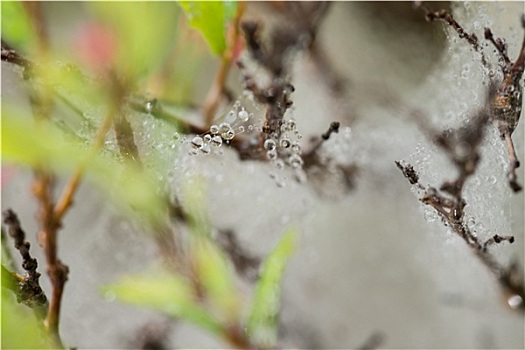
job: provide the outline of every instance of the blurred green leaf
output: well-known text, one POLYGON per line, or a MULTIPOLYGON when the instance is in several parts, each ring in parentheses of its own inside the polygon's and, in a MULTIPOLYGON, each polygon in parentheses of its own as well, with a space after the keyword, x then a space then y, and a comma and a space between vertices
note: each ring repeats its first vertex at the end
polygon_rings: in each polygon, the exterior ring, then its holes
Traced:
POLYGON ((192 243, 192 257, 194 258, 197 275, 202 284, 207 295, 210 299, 212 304, 218 311, 217 317, 229 324, 233 324, 239 319, 240 309, 240 298, 234 285, 234 279, 233 274, 227 259, 219 248, 207 238, 197 238, 192 243))
POLYGON ((2 40, 4 40, 15 48, 28 53, 34 45, 36 41, 36 33, 29 17, 23 6, 22 1, 1 1, 1 20, 2 40))
POLYGON ((226 49, 226 37, 227 25, 229 21, 234 15, 236 6, 236 2, 214 1, 209 2, 195 1, 179 1, 179 4, 183 10, 190 26, 194 28, 200 32, 209 46, 212 52, 217 55, 222 55, 226 49))
POLYGON ((247 332, 251 339, 261 346, 270 348, 275 346, 277 334, 277 318, 279 310, 279 303, 281 283, 285 267, 294 249, 296 237, 298 233, 295 229, 289 229, 284 235, 279 244, 265 260, 252 302, 247 324, 247 332))
POLYGON ((167 2, 97 2, 88 3, 98 18, 104 21, 114 32, 118 44, 116 65, 132 79, 139 78, 155 70, 164 61, 174 42, 178 13, 178 8, 175 3, 167 2))
POLYGON ((12 162, 33 167, 44 167, 60 173, 72 173, 80 163, 84 164, 85 175, 112 196, 123 209, 140 212, 142 217, 152 222, 158 222, 162 219, 164 211, 164 203, 162 199, 157 193, 157 183, 150 174, 137 168, 131 163, 121 162, 101 153, 88 157, 89 150, 72 142, 67 142, 63 134, 50 124, 37 125, 29 121, 20 114, 3 107, 2 124, 2 153, 3 161, 12 162))
POLYGON ((179 276, 163 272, 151 272, 151 273, 133 276, 128 276, 124 277, 114 284, 102 288, 102 292, 107 293, 114 293, 117 298, 122 301, 139 306, 159 311, 172 317, 182 319, 192 323, 205 329, 216 335, 220 335, 222 331, 221 325, 217 320, 198 305, 192 292, 192 288, 186 280, 179 276))
POLYGON ((2 324, 1 345, 1 349, 49 349, 54 348, 53 344, 48 341, 44 331, 42 322, 37 320, 33 311, 29 308, 20 304, 16 303, 15 297, 5 290, 3 290, 1 300, 1 326, 2 324))

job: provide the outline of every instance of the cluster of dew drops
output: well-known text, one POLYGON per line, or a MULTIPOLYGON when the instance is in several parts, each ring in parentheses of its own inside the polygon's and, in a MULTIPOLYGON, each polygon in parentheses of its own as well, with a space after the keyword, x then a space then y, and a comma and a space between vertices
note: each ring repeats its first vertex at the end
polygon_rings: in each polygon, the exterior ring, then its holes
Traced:
MULTIPOLYGON (((284 169, 288 167, 293 170, 295 179, 301 182, 305 181, 306 176, 302 168, 304 162, 301 156, 301 148, 299 141, 302 137, 298 130, 296 122, 294 118, 283 121, 280 127, 280 133, 272 134, 265 141, 263 145, 265 152, 267 158, 273 166, 269 174, 271 178, 275 180, 278 187, 284 187, 286 183, 287 177, 284 173, 279 176, 278 171, 284 172, 284 169)), ((254 115, 246 110, 240 101, 236 101, 230 111, 225 114, 220 123, 211 125, 209 130, 201 135, 197 135, 189 140, 182 138, 180 142, 187 143, 191 146, 188 152, 190 156, 196 156, 200 154, 208 155, 215 149, 214 153, 221 154, 220 147, 224 144, 230 143, 236 135, 246 132, 258 131, 262 132, 262 127, 257 126, 252 122, 254 115)), ((181 137, 176 133, 173 138, 178 139, 181 137)))
POLYGON ((210 154, 213 148, 219 149, 224 143, 229 143, 237 135, 243 133, 247 130, 251 132, 254 128, 252 124, 245 127, 244 124, 253 118, 253 113, 249 113, 241 104, 240 101, 236 101, 231 110, 226 115, 221 123, 217 124, 211 125, 209 131, 201 135, 194 136, 189 142, 191 146, 189 153, 190 155, 195 156, 199 154, 210 154))
POLYGON ((294 119, 284 120, 280 128, 280 133, 273 135, 266 139, 263 145, 266 152, 266 157, 275 167, 277 171, 271 170, 269 176, 275 180, 278 187, 284 187, 286 183, 287 177, 285 173, 279 175, 279 172, 283 172, 286 166, 289 166, 294 172, 295 179, 303 183, 306 179, 306 175, 302 169, 304 162, 301 156, 301 147, 298 141, 303 137, 297 129, 297 125, 294 119))

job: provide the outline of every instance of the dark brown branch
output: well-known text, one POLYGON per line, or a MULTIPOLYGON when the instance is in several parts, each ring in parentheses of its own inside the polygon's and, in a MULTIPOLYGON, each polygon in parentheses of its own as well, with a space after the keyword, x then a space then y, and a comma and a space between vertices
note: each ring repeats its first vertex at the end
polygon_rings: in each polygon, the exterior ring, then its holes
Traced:
POLYGON ((21 227, 18 217, 11 209, 7 209, 2 214, 3 223, 7 226, 7 231, 9 235, 14 241, 14 245, 22 257, 22 267, 27 273, 23 276, 17 277, 16 274, 9 272, 7 276, 12 276, 11 282, 18 279, 18 288, 16 292, 17 301, 26 305, 35 310, 36 314, 43 319, 47 313, 48 309, 48 303, 47 298, 39 283, 40 273, 37 272, 38 263, 36 259, 31 257, 30 250, 30 243, 25 240, 25 233, 21 227))
POLYGON ((468 42, 476 52, 480 53, 483 66, 490 68, 479 42, 478 37, 474 34, 469 34, 454 18, 446 9, 442 9, 433 13, 430 9, 423 5, 419 4, 418 6, 425 12, 425 16, 428 21, 441 21, 447 24, 453 28, 457 33, 460 38, 468 41, 468 42))
POLYGON ((508 303, 511 308, 525 312, 525 287, 523 283, 523 279, 519 279, 518 266, 511 266, 506 268, 499 264, 487 250, 488 246, 505 240, 511 243, 515 240, 512 236, 503 236, 495 235, 485 243, 481 243, 477 236, 473 234, 464 222, 463 209, 466 204, 462 197, 461 191, 452 197, 446 195, 431 187, 427 188, 420 184, 414 176, 406 176, 405 173, 413 171, 413 167, 410 164, 398 166, 410 182, 416 181, 416 185, 425 192, 424 196, 419 201, 434 208, 441 216, 448 227, 457 235, 462 238, 469 247, 473 253, 488 269, 499 283, 503 294, 504 294, 508 303))
POLYGON ((1 44, 1 59, 2 61, 11 63, 23 68, 23 75, 25 81, 30 78, 32 73, 31 72, 33 65, 29 60, 22 56, 13 49, 6 43, 2 39, 1 44))
POLYGON ((500 236, 496 234, 485 242, 483 245, 483 252, 486 252, 489 246, 496 244, 498 244, 504 241, 507 241, 512 244, 514 241, 514 236, 500 236))

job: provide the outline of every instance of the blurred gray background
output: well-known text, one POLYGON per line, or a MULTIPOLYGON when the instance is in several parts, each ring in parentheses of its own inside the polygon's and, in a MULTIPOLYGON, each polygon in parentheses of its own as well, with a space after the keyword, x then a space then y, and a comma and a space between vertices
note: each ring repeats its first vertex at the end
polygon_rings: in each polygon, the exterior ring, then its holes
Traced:
MULTIPOLYGON (((289 181, 284 188, 277 188, 265 164, 238 161, 233 152, 189 159, 182 151, 173 164, 184 164, 189 176, 200 174, 208 178, 209 214, 215 227, 234 229, 245 248, 263 258, 278 241, 281 233, 292 223, 301 229, 299 246, 287 269, 282 297, 282 346, 304 348, 358 348, 374 335, 382 336, 382 348, 524 348, 524 317, 507 308, 496 283, 459 238, 452 236, 440 221, 426 212, 393 161, 403 159, 412 162, 421 171, 422 181, 436 186, 455 174, 451 166, 406 117, 384 105, 385 96, 393 96, 426 112, 429 121, 441 128, 463 119, 462 108, 476 109, 476 96, 483 96, 478 62, 466 42, 445 37, 441 25, 427 23, 422 12, 413 9, 411 3, 333 2, 317 39, 336 71, 350 82, 343 104, 333 100, 308 56, 298 56, 294 62, 294 108, 289 114, 295 118, 306 145, 308 136, 323 133, 331 121, 341 121, 341 132, 327 144, 327 150, 343 161, 355 161, 361 167, 355 190, 336 199, 321 198, 308 186, 289 181), (342 119, 349 109, 355 119, 342 119), (459 78, 463 69, 468 79, 459 78)), ((61 330, 65 344, 79 348, 136 348, 145 326, 167 327, 169 348, 210 348, 227 346, 191 326, 178 322, 168 323, 162 316, 118 302, 113 296, 100 293, 97 287, 114 281, 119 275, 145 270, 157 256, 155 244, 135 225, 126 221, 98 190, 84 183, 60 233, 60 258, 71 268, 63 302, 61 330)), ((505 164, 490 157, 502 153, 495 134, 489 131, 480 169, 468 187, 469 213, 485 226, 479 228, 479 237, 512 233, 517 240, 513 245, 503 244, 493 249, 497 258, 506 263, 513 256, 524 262, 524 209, 523 192, 512 196, 505 182, 505 164)), ((459 22, 482 38, 483 26, 490 25, 496 35, 507 39, 510 57, 514 59, 523 37, 518 15, 523 12, 523 2, 455 3, 451 6, 459 22)), ((19 215, 41 266, 43 286, 49 294, 49 284, 43 269, 43 258, 35 238, 37 209, 30 193, 31 173, 18 168, 15 176, 2 187, 2 209, 13 208, 19 215)), ((48 16, 62 19, 51 23, 64 35, 82 17, 81 4, 77 3, 49 3, 48 16)), ((2 98, 6 101, 23 95, 19 76, 2 62, 2 98)), ((204 96, 217 63, 212 60, 200 73, 195 102, 204 96)), ((271 11, 263 4, 250 3, 247 18, 264 19, 271 11)), ((519 157, 523 160, 523 120, 514 135, 519 157)), ((238 77, 231 76, 232 86, 239 86, 238 77)), ((248 302, 251 288, 243 285, 248 302)), ((517 175, 523 183, 523 166, 517 175)))

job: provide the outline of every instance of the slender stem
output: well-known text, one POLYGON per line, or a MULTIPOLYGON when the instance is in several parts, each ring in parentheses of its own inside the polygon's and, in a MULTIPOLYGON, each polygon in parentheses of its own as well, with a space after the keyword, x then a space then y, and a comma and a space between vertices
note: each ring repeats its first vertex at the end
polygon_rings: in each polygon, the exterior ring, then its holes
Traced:
POLYGON ((228 42, 228 46, 223 54, 220 65, 215 77, 212 85, 205 99, 203 109, 206 125, 208 127, 212 125, 215 112, 220 102, 221 96, 224 92, 226 81, 231 65, 235 48, 239 35, 239 28, 240 20, 243 14, 246 5, 244 1, 239 1, 237 4, 237 11, 232 23, 232 28, 229 34, 227 42, 228 42))
MULTIPOLYGON (((62 218, 73 203, 73 198, 79 186, 84 168, 84 163, 77 166, 77 168, 64 189, 54 209, 54 219, 57 223, 61 222, 62 218)), ((92 147, 92 152, 88 159, 98 150, 101 148, 104 143, 105 137, 111 126, 112 117, 112 113, 110 110, 106 115, 95 137, 92 147)))

